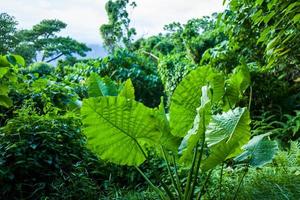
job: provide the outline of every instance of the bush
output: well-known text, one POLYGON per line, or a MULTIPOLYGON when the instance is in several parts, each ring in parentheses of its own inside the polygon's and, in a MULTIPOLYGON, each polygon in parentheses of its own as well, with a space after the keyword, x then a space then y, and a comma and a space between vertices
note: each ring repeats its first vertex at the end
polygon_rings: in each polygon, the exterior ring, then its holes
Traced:
POLYGON ((6 126, 0 129, 1 136, 0 141, 0 193, 2 199, 42 199, 47 197, 47 199, 98 199, 100 190, 100 185, 106 176, 101 163, 90 151, 85 148, 85 138, 81 135, 80 122, 76 117, 66 116, 65 117, 28 115, 23 113, 23 114, 9 121, 6 126))
MULTIPOLYGON (((261 200, 266 200, 270 199, 274 200, 291 199, 300 199, 300 146, 296 142, 292 142, 289 151, 279 151, 272 163, 260 169, 250 168, 249 169, 243 181, 237 196, 237 199, 252 200, 260 199, 261 200)), ((224 170, 222 188, 222 199, 226 199, 230 200, 233 199, 238 184, 244 172, 243 168, 238 167, 237 169, 228 168, 224 170)), ((206 195, 206 199, 218 199, 219 195, 217 191, 219 191, 219 182, 220 170, 216 170, 213 174, 210 184, 212 186, 208 191, 206 195)))

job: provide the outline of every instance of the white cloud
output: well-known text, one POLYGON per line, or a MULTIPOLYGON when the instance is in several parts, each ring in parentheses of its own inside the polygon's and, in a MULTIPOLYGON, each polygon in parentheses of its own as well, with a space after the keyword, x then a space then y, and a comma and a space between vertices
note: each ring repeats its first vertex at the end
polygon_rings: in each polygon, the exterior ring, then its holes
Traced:
POLYGON ((189 19, 194 18, 210 15, 215 12, 221 12, 224 8, 222 5, 222 0, 136 0, 138 6, 133 11, 131 16, 133 20, 133 26, 137 28, 138 33, 145 35, 149 34, 149 35, 157 33, 163 30, 163 26, 170 23, 174 21, 184 23, 189 19))
MULTIPOLYGON (((0 12, 6 12, 11 15, 15 16, 19 23, 19 28, 29 28, 43 19, 59 19, 67 23, 68 25, 67 29, 61 34, 65 35, 69 35, 80 41, 88 43, 100 43, 99 26, 107 21, 107 19, 104 6, 107 0, 25 0, 0 0, 1 4, 0 12)), ((162 31, 163 26, 174 21, 185 22, 191 18, 199 17, 212 14, 214 12, 223 11, 222 0, 136 0, 137 6, 134 10, 130 10, 130 16, 132 20, 132 25, 137 29, 138 35, 151 35, 162 31)))

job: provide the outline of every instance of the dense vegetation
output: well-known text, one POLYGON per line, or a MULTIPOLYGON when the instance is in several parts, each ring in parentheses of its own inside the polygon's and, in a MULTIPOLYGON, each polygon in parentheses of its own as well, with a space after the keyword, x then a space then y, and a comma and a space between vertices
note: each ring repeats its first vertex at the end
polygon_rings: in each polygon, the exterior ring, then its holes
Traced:
POLYGON ((56 35, 67 25, 59 20, 44 20, 29 30, 18 30, 15 18, 5 13, 0 14, 0 126, 0 199, 166 199, 170 200, 209 199, 300 199, 300 12, 300 3, 296 0, 283 1, 275 0, 229 0, 226 11, 201 18, 190 19, 185 25, 175 22, 165 26, 163 33, 146 38, 134 39, 136 31, 130 24, 127 6, 136 7, 135 3, 128 0, 109 0, 106 6, 109 21, 99 29, 109 56, 97 59, 76 59, 75 54, 83 56, 89 49, 86 45, 71 38, 56 35), (55 67, 50 63, 60 58, 55 67))

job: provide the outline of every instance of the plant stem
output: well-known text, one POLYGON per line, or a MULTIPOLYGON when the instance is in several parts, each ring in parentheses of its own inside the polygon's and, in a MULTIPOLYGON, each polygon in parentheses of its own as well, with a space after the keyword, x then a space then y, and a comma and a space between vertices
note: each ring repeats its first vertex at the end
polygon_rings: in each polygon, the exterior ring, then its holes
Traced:
POLYGON ((195 177, 193 181, 191 190, 188 197, 190 198, 188 199, 192 199, 193 197, 193 192, 195 188, 198 177, 199 172, 202 158, 203 154, 204 146, 204 142, 202 142, 201 147, 200 153, 197 159, 197 164, 195 170, 197 170, 193 173, 195 173, 194 175, 195 177))
POLYGON ((190 189, 191 183, 193 176, 194 169, 197 156, 198 152, 197 150, 198 148, 198 142, 197 145, 196 145, 193 157, 192 164, 191 168, 190 168, 186 184, 184 194, 184 200, 189 200, 188 197, 190 189))
POLYGON ((175 200, 175 198, 172 193, 169 189, 167 185, 162 181, 161 182, 162 186, 166 192, 167 194, 170 199, 171 200, 175 200))
POLYGON ((226 94, 226 98, 228 102, 228 104, 231 110, 232 110, 232 108, 231 104, 227 95, 226 94))
POLYGON ((203 184, 201 189, 197 196, 196 200, 200 200, 202 193, 205 194, 204 190, 205 190, 206 185, 208 182, 212 173, 213 169, 212 168, 209 172, 209 173, 206 178, 204 183, 203 184))
POLYGON ((175 175, 177 184, 181 198, 183 197, 182 189, 180 179, 178 174, 176 162, 175 157, 172 153, 172 158, 175 171, 175 175))
POLYGON ((175 190, 177 193, 179 197, 179 199, 181 199, 181 195, 180 190, 174 179, 173 175, 171 171, 170 164, 169 162, 164 148, 161 146, 161 148, 163 155, 165 161, 167 165, 167 169, 170 177, 171 179, 171 181, 175 189, 175 190))
POLYGON ((203 155, 204 148, 205 142, 205 128, 206 130, 205 123, 205 115, 206 114, 202 113, 202 124, 203 122, 202 127, 203 125, 202 137, 200 153, 197 159, 198 159, 197 161, 196 170, 194 176, 195 174, 195 177, 192 184, 192 188, 190 192, 189 193, 189 199, 192 199, 193 197, 193 195, 195 187, 198 177, 199 172, 202 159, 203 155))
POLYGON ((161 199, 166 200, 166 198, 163 193, 163 191, 162 191, 151 182, 151 180, 149 180, 147 176, 136 166, 135 167, 137 170, 143 177, 154 190, 158 193, 161 198, 161 199))
POLYGON ((220 175, 219 186, 219 199, 221 200, 221 195, 222 185, 222 181, 223 173, 224 163, 222 163, 220 175))
POLYGON ((244 178, 248 171, 248 167, 247 167, 240 181, 237 189, 234 196, 233 200, 236 200, 239 190, 244 178))
POLYGON ((252 100, 252 86, 250 86, 250 90, 249 99, 248 110, 250 111, 252 100))

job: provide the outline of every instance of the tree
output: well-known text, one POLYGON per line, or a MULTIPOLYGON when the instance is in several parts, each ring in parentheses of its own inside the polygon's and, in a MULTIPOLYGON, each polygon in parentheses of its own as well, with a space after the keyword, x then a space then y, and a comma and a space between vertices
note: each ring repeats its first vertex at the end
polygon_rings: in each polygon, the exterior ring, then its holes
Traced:
POLYGON ((15 18, 11 16, 6 13, 0 13, 0 54, 6 54, 12 50, 16 43, 16 39, 14 35, 15 35, 17 29, 16 27, 18 23, 15 19, 15 18))
POLYGON ((20 42, 15 49, 15 53, 18 54, 23 55, 28 62, 38 61, 38 57, 41 56, 41 61, 46 62, 51 62, 63 56, 68 57, 73 57, 74 54, 77 54, 81 56, 86 56, 85 52, 92 50, 84 44, 77 41, 69 37, 57 36, 57 32, 58 33, 67 26, 65 23, 59 20, 42 20, 39 24, 35 25, 29 30, 23 30, 19 31, 16 35, 20 42))
MULTIPOLYGON (((106 4, 105 8, 107 13, 109 22, 107 24, 103 24, 100 28, 100 32, 102 37, 104 41, 104 45, 109 52, 114 52, 114 50, 118 47, 126 47, 130 49, 133 38, 132 37, 136 34, 136 30, 133 28, 129 28, 130 20, 128 17, 128 13, 126 9, 129 2, 129 0, 120 0, 112 1, 114 0, 109 0, 106 4)), ((133 2, 129 5, 132 7, 136 7, 136 4, 137 3, 133 2)))

